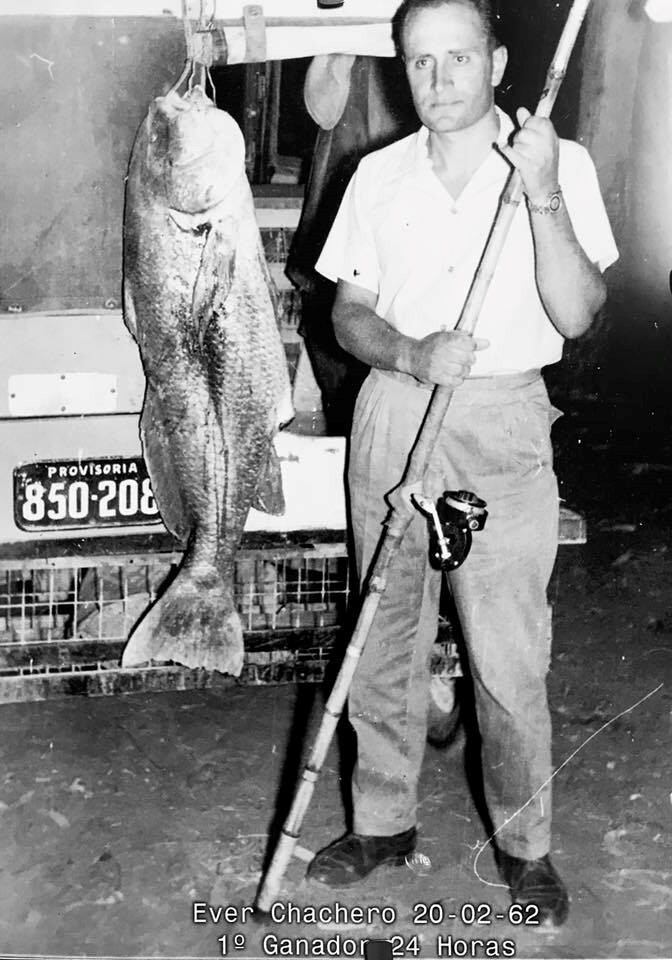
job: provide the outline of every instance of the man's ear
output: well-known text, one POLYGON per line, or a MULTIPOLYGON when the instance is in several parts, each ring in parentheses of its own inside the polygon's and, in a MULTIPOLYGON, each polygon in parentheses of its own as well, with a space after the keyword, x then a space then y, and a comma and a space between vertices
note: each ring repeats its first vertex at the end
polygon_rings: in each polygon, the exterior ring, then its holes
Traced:
POLYGON ((502 45, 495 48, 493 52, 492 86, 497 87, 500 83, 504 74, 508 60, 508 52, 506 47, 502 45))

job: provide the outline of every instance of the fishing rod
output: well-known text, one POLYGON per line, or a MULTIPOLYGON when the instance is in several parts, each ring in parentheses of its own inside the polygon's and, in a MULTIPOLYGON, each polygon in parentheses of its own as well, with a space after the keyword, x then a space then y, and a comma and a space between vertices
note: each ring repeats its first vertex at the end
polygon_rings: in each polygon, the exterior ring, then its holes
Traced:
MULTIPOLYGON (((431 452, 436 444, 454 392, 453 388, 437 385, 434 389, 401 483, 389 497, 392 510, 377 548, 357 622, 340 670, 325 707, 323 718, 271 861, 257 893, 255 908, 258 915, 267 914, 277 896, 284 874, 298 841, 303 820, 348 695, 356 668, 387 583, 387 573, 414 515, 413 498, 421 500, 421 488, 431 452)), ((472 334, 515 214, 524 194, 522 178, 517 170, 513 170, 507 181, 491 231, 456 327, 472 334)), ((549 69, 535 113, 538 117, 549 118, 566 71, 569 60, 591 0, 574 0, 549 69)))

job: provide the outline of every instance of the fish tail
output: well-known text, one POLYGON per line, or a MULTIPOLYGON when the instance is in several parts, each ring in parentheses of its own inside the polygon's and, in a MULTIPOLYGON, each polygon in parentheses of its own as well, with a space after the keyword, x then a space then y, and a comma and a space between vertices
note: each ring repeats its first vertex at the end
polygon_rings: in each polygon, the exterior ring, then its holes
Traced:
POLYGON ((135 666, 152 662, 175 662, 193 669, 199 667, 239 676, 242 669, 244 651, 242 625, 234 604, 231 585, 218 578, 205 584, 187 569, 182 569, 168 588, 152 605, 134 627, 122 655, 121 667, 135 666))

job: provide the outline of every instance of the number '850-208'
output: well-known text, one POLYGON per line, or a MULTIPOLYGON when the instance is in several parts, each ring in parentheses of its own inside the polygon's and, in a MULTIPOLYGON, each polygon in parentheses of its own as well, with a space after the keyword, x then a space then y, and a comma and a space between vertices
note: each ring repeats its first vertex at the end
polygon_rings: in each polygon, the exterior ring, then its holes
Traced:
POLYGON ((151 487, 149 478, 143 479, 141 484, 134 478, 126 478, 119 481, 108 479, 99 480, 93 493, 88 483, 77 481, 71 483, 55 482, 46 487, 40 481, 26 484, 23 504, 21 508, 23 519, 28 522, 37 522, 46 519, 53 522, 85 519, 92 513, 101 520, 132 516, 138 514, 149 518, 158 515, 158 508, 151 487))

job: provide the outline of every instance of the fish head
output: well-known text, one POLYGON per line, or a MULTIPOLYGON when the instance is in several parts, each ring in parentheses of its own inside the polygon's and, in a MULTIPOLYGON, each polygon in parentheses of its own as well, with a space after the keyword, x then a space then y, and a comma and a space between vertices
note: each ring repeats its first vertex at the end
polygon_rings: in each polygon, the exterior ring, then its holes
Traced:
POLYGON ((217 108, 200 87, 196 87, 183 97, 172 91, 152 102, 146 118, 146 161, 144 166, 154 181, 156 189, 161 192, 169 208, 188 214, 197 214, 210 209, 223 201, 245 173, 245 145, 241 130, 231 115, 217 108))

